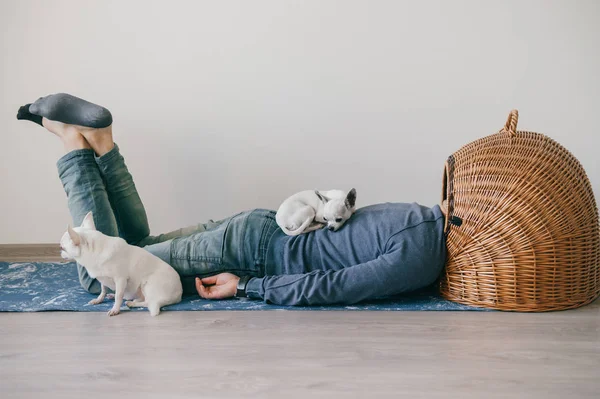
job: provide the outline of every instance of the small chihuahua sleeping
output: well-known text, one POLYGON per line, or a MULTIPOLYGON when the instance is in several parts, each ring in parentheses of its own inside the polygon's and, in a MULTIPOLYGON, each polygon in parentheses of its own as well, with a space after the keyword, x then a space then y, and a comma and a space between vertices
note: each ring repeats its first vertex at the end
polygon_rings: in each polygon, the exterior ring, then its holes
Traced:
POLYGON ((123 299, 129 300, 125 303, 129 307, 147 307, 152 317, 158 315, 161 307, 180 302, 182 294, 182 287, 180 278, 176 271, 167 263, 143 249, 128 244, 121 238, 107 236, 96 230, 91 211, 85 217, 80 227, 72 228, 68 225, 68 231, 64 233, 60 241, 61 255, 64 259, 74 260, 84 267, 92 278, 96 278, 102 285, 100 295, 89 303, 94 305, 102 302, 107 294, 107 287, 115 291, 115 303, 107 315, 111 316, 119 314, 123 299))
POLYGON ((280 228, 288 235, 293 236, 312 231, 322 228, 326 226, 329 230, 336 231, 351 217, 355 210, 356 196, 356 191, 353 187, 348 193, 340 190, 318 191, 308 190, 300 192, 290 197, 283 202, 279 208, 276 215, 276 221, 280 228))

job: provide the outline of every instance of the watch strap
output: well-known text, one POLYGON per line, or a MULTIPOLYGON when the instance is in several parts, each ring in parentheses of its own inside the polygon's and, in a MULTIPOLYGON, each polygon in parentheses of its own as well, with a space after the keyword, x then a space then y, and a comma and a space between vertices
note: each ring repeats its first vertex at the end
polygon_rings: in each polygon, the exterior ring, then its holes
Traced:
POLYGON ((243 298, 247 297, 246 292, 246 288, 251 276, 243 276, 241 277, 240 277, 238 282, 237 284, 237 288, 236 292, 235 297, 239 298, 243 298))

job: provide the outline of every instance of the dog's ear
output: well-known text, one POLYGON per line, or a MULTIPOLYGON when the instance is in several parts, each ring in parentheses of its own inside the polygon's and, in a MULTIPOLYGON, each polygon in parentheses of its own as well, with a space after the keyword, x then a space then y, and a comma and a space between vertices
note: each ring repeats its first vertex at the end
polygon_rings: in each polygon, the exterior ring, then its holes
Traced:
POLYGON ((81 227, 85 229, 96 230, 92 212, 90 212, 92 211, 88 212, 84 218, 83 223, 82 221, 81 227))
POLYGON ((356 203, 356 192, 355 188, 352 188, 348 193, 346 198, 345 200, 345 204, 348 209, 353 209, 356 203))
POLYGON ((320 193, 319 191, 315 190, 315 193, 320 200, 324 203, 327 203, 329 200, 330 199, 320 193))
POLYGON ((74 244, 74 245, 79 246, 81 245, 81 237, 74 231, 70 225, 68 225, 68 233, 70 237, 74 244))

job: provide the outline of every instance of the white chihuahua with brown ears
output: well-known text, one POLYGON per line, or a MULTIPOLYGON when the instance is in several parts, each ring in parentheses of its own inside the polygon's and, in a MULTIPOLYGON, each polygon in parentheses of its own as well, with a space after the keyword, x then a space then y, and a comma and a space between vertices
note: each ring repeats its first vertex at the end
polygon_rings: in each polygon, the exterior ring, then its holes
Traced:
POLYGON ((351 217, 355 210, 356 198, 356 191, 353 187, 348 193, 340 190, 319 191, 315 190, 308 190, 300 192, 290 197, 283 202, 279 208, 276 215, 276 221, 281 229, 288 235, 293 236, 312 231, 317 230, 326 226, 329 230, 336 231, 351 217))
POLYGON ((107 315, 111 316, 119 314, 123 299, 129 300, 125 303, 129 307, 148 307, 151 316, 159 315, 160 307, 181 302, 182 286, 179 275, 170 265, 141 248, 127 244, 122 238, 107 236, 96 230, 91 211, 85 217, 80 227, 73 228, 69 227, 60 240, 61 256, 65 259, 74 260, 86 269, 90 276, 97 279, 102 285, 100 295, 89 303, 94 305, 102 302, 107 294, 107 287, 115 291, 115 303, 107 315))

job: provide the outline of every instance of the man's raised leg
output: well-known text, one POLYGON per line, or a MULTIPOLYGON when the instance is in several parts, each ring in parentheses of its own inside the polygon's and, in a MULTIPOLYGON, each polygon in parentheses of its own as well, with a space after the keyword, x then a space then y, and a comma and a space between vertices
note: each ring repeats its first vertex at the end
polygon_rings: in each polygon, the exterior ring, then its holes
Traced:
MULTIPOLYGON (((93 211, 96 228, 103 233, 110 236, 118 236, 117 225, 95 157, 95 151, 81 132, 87 128, 50 119, 43 112, 38 115, 30 113, 32 106, 26 105, 19 110, 18 119, 26 119, 38 123, 61 139, 67 154, 57 161, 58 173, 68 198, 68 206, 75 226, 79 226, 88 212, 93 211)), ((78 265, 79 280, 82 286, 91 293, 99 293, 101 289, 100 282, 90 277, 82 266, 78 265)), ((48 116, 55 115, 48 112, 48 116)), ((56 107, 51 109, 56 112, 56 107)))
POLYGON ((103 181, 118 229, 118 235, 131 244, 136 244, 149 235, 149 227, 145 209, 118 146, 114 143, 112 131, 112 116, 106 108, 65 93, 60 93, 40 98, 28 107, 21 107, 22 118, 35 121, 36 114, 49 119, 56 119, 74 126, 83 137, 95 154, 95 160, 103 181), (33 115, 33 119, 27 116, 26 111, 33 115))

